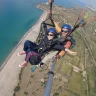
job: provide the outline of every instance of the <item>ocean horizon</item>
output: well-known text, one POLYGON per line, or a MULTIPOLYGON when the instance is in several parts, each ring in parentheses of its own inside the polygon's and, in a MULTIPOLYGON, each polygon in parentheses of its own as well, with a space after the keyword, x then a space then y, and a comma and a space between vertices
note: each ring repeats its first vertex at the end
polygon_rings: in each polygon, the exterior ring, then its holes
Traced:
MULTIPOLYGON (((32 27, 38 20, 43 13, 43 10, 36 8, 37 5, 44 2, 48 2, 48 0, 0 0, 0 55, 1 53, 0 58, 0 66, 1 66, 8 56, 19 42, 26 32, 32 28, 32 27)), ((71 0, 71 2, 68 0, 69 1, 63 0, 53 0, 55 1, 54 3, 58 5, 67 7, 69 8, 73 8, 75 3, 76 4, 78 5, 78 3, 84 7, 83 3, 78 2, 74 0, 71 0)))

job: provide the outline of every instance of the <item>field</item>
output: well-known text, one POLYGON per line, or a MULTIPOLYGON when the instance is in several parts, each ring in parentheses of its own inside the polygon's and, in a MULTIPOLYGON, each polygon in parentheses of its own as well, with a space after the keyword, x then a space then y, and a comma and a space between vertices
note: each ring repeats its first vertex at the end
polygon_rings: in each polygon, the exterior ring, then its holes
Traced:
MULTIPOLYGON (((78 55, 76 56, 72 56, 67 53, 65 56, 58 60, 55 68, 55 72, 52 89, 51 94, 50 96, 96 96, 96 51, 95 53, 96 47, 96 31, 95 33, 96 27, 96 22, 91 22, 82 28, 82 27, 77 30, 73 33, 73 35, 76 40, 76 44, 74 48, 70 50, 77 51, 78 53, 78 55)), ((45 88, 48 77, 47 75, 48 71, 48 67, 49 61, 44 67, 44 69, 39 68, 34 72, 33 73, 30 71, 31 65, 29 65, 25 68, 21 70, 21 73, 23 73, 19 75, 19 80, 18 85, 14 90, 14 95, 12 96, 43 96, 44 88, 45 88), (43 77, 45 81, 43 82, 41 82, 41 80, 43 77)), ((54 5, 53 10, 53 17, 54 21, 58 22, 58 23, 61 27, 63 23, 67 23, 73 25, 74 25, 78 16, 82 10, 82 8, 81 7, 77 7, 73 9, 70 9, 59 6, 54 5)), ((42 4, 43 5, 38 5, 38 7, 44 10, 49 11, 49 9, 48 5, 42 4)), ((49 21, 48 22, 49 24, 49 21)))

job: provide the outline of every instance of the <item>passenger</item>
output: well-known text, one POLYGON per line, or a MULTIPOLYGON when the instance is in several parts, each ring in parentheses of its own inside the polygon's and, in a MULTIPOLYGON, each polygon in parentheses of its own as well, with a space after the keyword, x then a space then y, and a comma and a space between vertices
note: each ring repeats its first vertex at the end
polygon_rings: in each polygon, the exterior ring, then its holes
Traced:
MULTIPOLYGON (((69 50, 72 45, 73 42, 72 41, 73 37, 72 39, 72 36, 68 35, 71 34, 69 33, 73 31, 71 30, 73 30, 69 24, 62 24, 64 25, 60 28, 56 22, 54 22, 56 27, 57 32, 61 34, 60 35, 64 38, 66 39, 62 42, 62 43, 66 49, 65 51, 63 50, 59 52, 56 56, 53 57, 58 58, 59 58, 65 55, 66 51, 69 52, 71 51, 69 50)), ((76 55, 78 53, 76 52, 71 52, 72 55, 76 55)), ((75 42, 76 44, 76 41, 75 42)))
POLYGON ((19 67, 23 67, 27 66, 28 62, 29 62, 34 65, 38 65, 44 57, 44 55, 52 49, 59 50, 60 51, 61 50, 65 50, 71 54, 73 53, 75 52, 73 52, 68 49, 67 50, 64 48, 65 47, 59 44, 53 44, 52 42, 55 37, 56 39, 57 33, 55 29, 56 28, 49 28, 47 31, 47 27, 45 23, 43 21, 42 25, 43 24, 45 34, 44 38, 38 46, 37 44, 30 41, 29 40, 25 41, 23 50, 25 51, 19 53, 19 55, 27 54, 26 55, 24 62, 19 65, 19 67))

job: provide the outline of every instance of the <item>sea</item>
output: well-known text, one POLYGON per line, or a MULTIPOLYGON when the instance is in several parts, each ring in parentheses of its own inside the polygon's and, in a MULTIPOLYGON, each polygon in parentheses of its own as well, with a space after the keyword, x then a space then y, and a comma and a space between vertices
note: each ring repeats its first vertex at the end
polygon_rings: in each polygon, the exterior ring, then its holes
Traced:
MULTIPOLYGON (((28 30, 35 24, 43 13, 44 12, 40 9, 36 8, 36 7, 38 4, 47 2, 50 0, 0 0, 0 66, 1 66, 8 56, 16 46, 21 39, 28 30)), ((81 2, 77 0, 54 0, 54 3, 60 6, 64 6, 69 8, 73 8, 75 3, 76 6, 77 5, 84 7, 86 7, 84 6, 86 5, 81 2)))

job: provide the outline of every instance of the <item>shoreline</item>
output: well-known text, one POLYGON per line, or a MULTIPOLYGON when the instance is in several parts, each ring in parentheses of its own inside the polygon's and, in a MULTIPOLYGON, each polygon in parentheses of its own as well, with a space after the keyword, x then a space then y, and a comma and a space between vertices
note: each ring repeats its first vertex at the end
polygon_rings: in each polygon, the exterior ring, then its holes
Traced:
MULTIPOLYGON (((35 26, 38 23, 45 13, 47 12, 45 10, 41 9, 42 10, 44 11, 43 14, 40 16, 39 20, 37 20, 37 22, 32 27, 31 29, 30 28, 28 32, 24 34, 24 35, 18 43, 15 48, 12 50, 12 52, 8 55, 8 57, 5 59, 5 61, 1 64, 1 67, 0 67, 0 73, 5 65, 6 65, 7 62, 10 58, 14 52, 17 48, 20 45, 23 40, 31 31, 35 26)), ((38 7, 37 7, 38 8, 38 7)), ((40 8, 39 9, 40 9, 40 8)))
POLYGON ((0 96, 13 96, 14 89, 15 87, 18 83, 18 76, 20 72, 20 69, 18 65, 24 60, 24 56, 21 57, 17 56, 17 53, 20 52, 21 49, 22 51, 23 47, 22 47, 24 43, 26 40, 30 40, 35 41, 39 33, 40 25, 42 21, 41 19, 44 18, 46 18, 47 14, 48 13, 44 10, 42 11, 44 11, 42 15, 41 15, 39 19, 25 35, 24 35, 16 46, 13 50, 9 55, 0 68, 0 78, 1 76, 0 83, 0 96))

